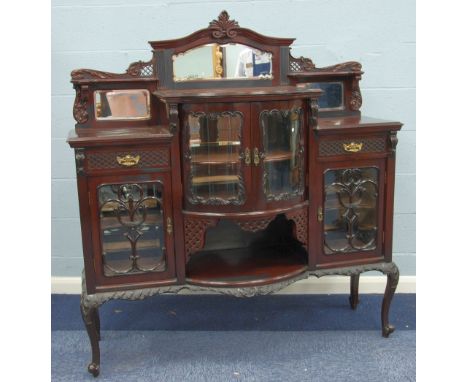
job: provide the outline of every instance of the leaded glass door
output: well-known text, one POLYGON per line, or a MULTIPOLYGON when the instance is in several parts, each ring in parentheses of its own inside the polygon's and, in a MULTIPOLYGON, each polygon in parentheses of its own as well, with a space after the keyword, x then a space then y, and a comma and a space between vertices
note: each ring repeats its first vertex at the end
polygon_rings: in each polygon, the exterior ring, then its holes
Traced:
POLYGON ((378 160, 353 167, 334 167, 324 168, 322 174, 322 204, 318 207, 317 218, 322 229, 320 245, 321 262, 331 262, 345 259, 360 259, 378 256, 382 256, 383 226, 383 205, 385 174, 385 169, 378 160))
POLYGON ((96 272, 104 285, 123 281, 134 276, 138 276, 140 280, 157 280, 174 275, 173 242, 173 221, 171 208, 169 176, 163 174, 153 176, 140 176, 134 179, 130 177, 119 176, 91 179, 91 187, 90 200, 93 211, 97 211, 97 215, 94 221, 93 236, 96 272))

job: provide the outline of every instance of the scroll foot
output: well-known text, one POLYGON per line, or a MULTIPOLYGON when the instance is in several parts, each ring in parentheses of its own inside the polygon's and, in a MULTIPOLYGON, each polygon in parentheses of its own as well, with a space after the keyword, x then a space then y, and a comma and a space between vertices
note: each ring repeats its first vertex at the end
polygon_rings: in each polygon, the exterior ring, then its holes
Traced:
POLYGON ((95 378, 96 377, 98 376, 100 371, 100 365, 93 362, 88 365, 88 372, 92 374, 95 378))
POLYGON ((350 288, 350 295, 349 300, 351 308, 351 309, 356 310, 357 306, 359 302, 359 295, 358 291, 359 287, 359 280, 360 274, 358 273, 359 274, 351 275, 350 288))
POLYGON ((399 278, 399 269, 393 262, 391 268, 387 272, 387 283, 383 300, 382 305, 381 315, 382 329, 382 337, 388 338, 391 333, 395 330, 395 327, 389 324, 389 311, 391 302, 398 284, 399 278))
POLYGON ((388 338, 390 334, 394 332, 395 328, 393 325, 388 324, 387 326, 383 326, 382 329, 382 336, 386 338, 388 338))

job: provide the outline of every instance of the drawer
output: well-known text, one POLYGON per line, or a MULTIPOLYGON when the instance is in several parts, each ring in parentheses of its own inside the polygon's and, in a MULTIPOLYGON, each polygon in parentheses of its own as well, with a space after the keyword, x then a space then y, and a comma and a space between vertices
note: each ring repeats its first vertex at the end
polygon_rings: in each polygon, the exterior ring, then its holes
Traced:
POLYGON ((374 137, 351 137, 344 139, 322 139, 319 143, 319 151, 318 155, 321 157, 336 156, 348 155, 364 153, 376 153, 385 152, 387 148, 387 140, 385 136, 374 137))
POLYGON ((93 150, 86 150, 85 157, 85 171, 90 171, 114 169, 125 169, 158 168, 165 168, 170 167, 170 148, 167 146, 140 148, 130 147, 118 147, 111 150, 107 149, 93 150))

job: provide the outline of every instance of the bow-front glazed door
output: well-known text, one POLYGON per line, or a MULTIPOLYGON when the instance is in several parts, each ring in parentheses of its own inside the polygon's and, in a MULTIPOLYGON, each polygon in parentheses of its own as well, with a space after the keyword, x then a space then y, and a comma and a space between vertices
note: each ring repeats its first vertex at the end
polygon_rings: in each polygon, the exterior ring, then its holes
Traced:
POLYGON ((185 199, 184 204, 185 209, 195 211, 215 211, 229 212, 246 211, 252 207, 251 190, 251 156, 250 143, 251 139, 250 120, 250 103, 207 103, 199 104, 184 105, 182 124, 183 133, 182 154, 183 159, 185 199))
POLYGON ((295 100, 292 101, 258 102, 252 104, 252 139, 253 145, 252 150, 253 176, 259 207, 263 209, 276 208, 296 204, 304 200, 306 167, 305 136, 306 132, 304 123, 305 119, 304 113, 303 100, 295 100))

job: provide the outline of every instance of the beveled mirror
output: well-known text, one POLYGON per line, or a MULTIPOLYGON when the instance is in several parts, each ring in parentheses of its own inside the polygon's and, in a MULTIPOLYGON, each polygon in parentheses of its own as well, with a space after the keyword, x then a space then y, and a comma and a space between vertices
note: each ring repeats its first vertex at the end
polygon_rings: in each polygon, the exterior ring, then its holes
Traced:
POLYGON ((234 43, 222 45, 214 43, 204 45, 173 56, 173 77, 175 82, 181 82, 195 80, 247 79, 272 79, 272 54, 255 48, 240 44, 234 43))
POLYGON ((122 89, 118 90, 99 90, 94 92, 95 112, 96 120, 142 120, 150 118, 150 95, 148 90, 144 89, 122 89))
POLYGON ((323 111, 334 110, 340 110, 344 109, 344 90, 342 82, 322 82, 318 83, 312 83, 310 88, 315 88, 323 90, 323 94, 319 97, 318 102, 319 109, 323 111))

